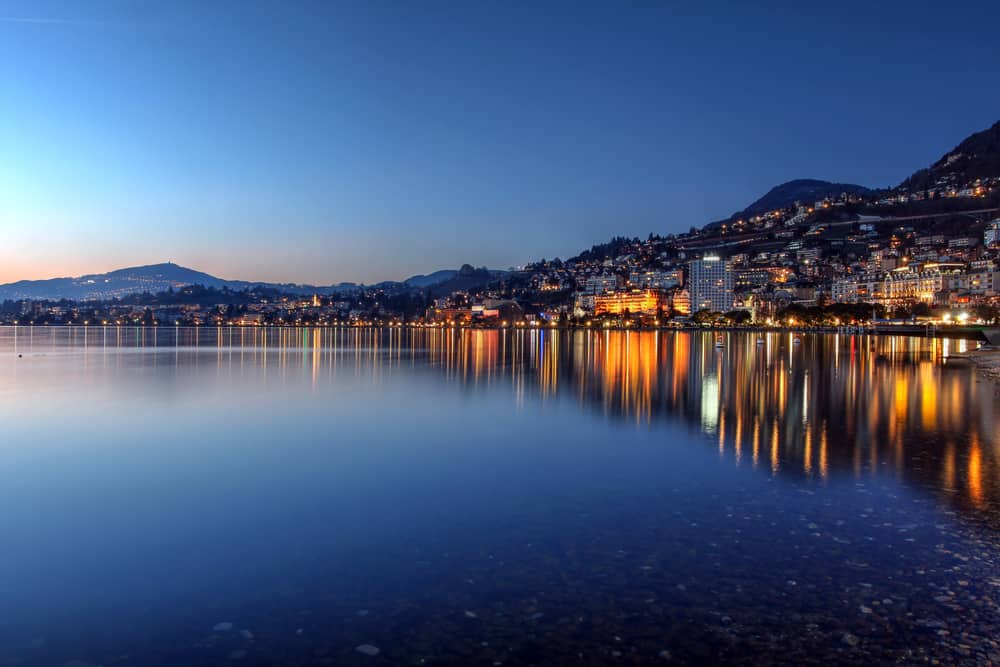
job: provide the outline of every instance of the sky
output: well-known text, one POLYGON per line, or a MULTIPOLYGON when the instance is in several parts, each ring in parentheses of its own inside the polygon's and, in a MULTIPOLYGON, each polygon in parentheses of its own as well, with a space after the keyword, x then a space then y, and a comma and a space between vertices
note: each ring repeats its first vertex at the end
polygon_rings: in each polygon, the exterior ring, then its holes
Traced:
POLYGON ((873 186, 894 185, 1000 117, 999 3, 812 3, 571 2, 189 1, 0 2, 0 282, 84 274, 169 260, 225 278, 323 284, 397 279, 467 263, 502 269, 542 258, 567 257, 613 236, 677 232, 727 216, 785 180, 808 177, 873 186))

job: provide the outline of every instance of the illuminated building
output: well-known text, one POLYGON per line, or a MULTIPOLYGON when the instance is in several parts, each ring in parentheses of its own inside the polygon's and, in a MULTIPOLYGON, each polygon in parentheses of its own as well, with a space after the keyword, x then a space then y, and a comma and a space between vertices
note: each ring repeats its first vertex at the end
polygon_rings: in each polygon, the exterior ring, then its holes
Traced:
POLYGON ((734 276, 735 285, 739 287, 748 288, 764 287, 770 284, 782 284, 788 281, 791 272, 790 268, 778 266, 756 266, 745 269, 735 271, 734 276))
POLYGON ((987 247, 996 247, 1000 246, 1000 219, 997 219, 988 224, 984 232, 984 245, 987 247))
POLYGON ((674 292, 671 302, 672 309, 678 313, 684 315, 690 314, 691 310, 691 303, 690 294, 687 289, 681 289, 674 292))
POLYGON ((595 311, 594 310, 596 295, 584 293, 579 293, 575 295, 574 306, 574 311, 578 316, 595 311))
POLYGON ((601 274, 587 277, 584 290, 586 294, 596 295, 600 295, 616 291, 621 284, 621 278, 615 274, 601 274))
POLYGON ((881 303, 883 299, 883 281, 881 276, 877 274, 862 274, 860 275, 851 275, 835 281, 831 284, 830 296, 833 301, 841 303, 856 303, 860 302, 871 303, 881 303))
POLYGON ((702 259, 690 262, 688 286, 690 294, 692 312, 703 310, 726 312, 732 309, 733 303, 733 273, 730 262, 722 260, 717 256, 706 256, 702 259))
POLYGON ((967 272, 956 277, 952 282, 953 296, 957 296, 959 300, 966 300, 972 299, 978 301, 987 300, 1000 296, 1000 272, 992 267, 982 267, 967 272))
POLYGON ((471 317, 486 319, 499 317, 499 310, 495 308, 488 308, 481 304, 471 306, 471 317))
POLYGON ((962 287, 964 265, 955 263, 928 263, 918 266, 902 266, 883 275, 875 274, 866 274, 846 277, 832 282, 830 289, 831 298, 835 301, 843 303, 869 302, 887 306, 904 305, 920 301, 928 304, 946 301, 945 295, 950 291, 962 287))
POLYGON ((609 313, 614 314, 620 314, 626 311, 630 313, 655 313, 662 304, 662 300, 659 292, 654 290, 635 290, 627 292, 615 292, 594 296, 594 310, 595 314, 609 313))
POLYGON ((977 242, 977 239, 969 237, 956 237, 948 240, 947 245, 948 249, 967 248, 975 246, 977 242))
POLYGON ((653 270, 643 271, 632 271, 629 277, 629 281, 633 287, 641 289, 666 289, 681 286, 683 279, 683 272, 680 268, 668 271, 657 271, 653 270))
POLYGON ((910 303, 920 301, 927 303, 933 303, 937 301, 938 295, 950 287, 950 277, 961 272, 964 266, 960 264, 924 264, 918 271, 911 267, 901 267, 885 275, 883 291, 883 305, 894 305, 910 303))
POLYGON ((471 321, 473 316, 473 312, 471 308, 432 308, 427 311, 425 316, 427 320, 431 321, 451 323, 466 323, 471 321))

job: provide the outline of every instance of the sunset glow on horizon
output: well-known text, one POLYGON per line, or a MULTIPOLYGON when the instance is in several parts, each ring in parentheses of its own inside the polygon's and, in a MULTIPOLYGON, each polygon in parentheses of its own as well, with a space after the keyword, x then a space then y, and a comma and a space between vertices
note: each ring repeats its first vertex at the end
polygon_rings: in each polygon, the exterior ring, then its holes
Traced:
POLYGON ((0 133, 5 158, 0 166, 0 282, 86 274, 168 260, 222 277, 324 284, 398 279, 466 263, 500 269, 578 252, 613 236, 679 232, 731 215, 780 182, 807 176, 875 187, 896 184, 967 135, 994 122, 1000 92, 981 81, 997 62, 993 30, 997 7, 969 13, 862 5, 810 17, 806 8, 634 6, 630 8, 478 5, 432 7, 378 2, 311 6, 222 2, 197 7, 158 2, 120 8, 116 3, 18 2, 6 3, 0 19, 0 80, 4 81, 0 133), (946 77, 950 88, 977 90, 977 104, 964 106, 927 92, 927 82, 946 77), (873 64, 892 69, 892 104, 858 104, 883 95, 887 76, 873 64), (928 30, 939 48, 926 49, 928 30))

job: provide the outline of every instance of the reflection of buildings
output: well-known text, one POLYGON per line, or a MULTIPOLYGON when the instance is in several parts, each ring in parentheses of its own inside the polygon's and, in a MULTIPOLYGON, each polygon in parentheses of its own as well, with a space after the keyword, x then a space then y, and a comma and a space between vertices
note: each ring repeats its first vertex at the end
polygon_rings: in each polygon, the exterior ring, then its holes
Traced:
MULTIPOLYGON (((734 334, 722 349, 715 348, 713 334, 605 331, 600 333, 580 332, 519 332, 499 335, 495 345, 507 346, 486 363, 500 362, 522 399, 533 390, 542 394, 566 393, 608 414, 645 421, 682 420, 711 439, 723 455, 742 465, 757 466, 777 474, 823 478, 844 473, 856 476, 920 478, 922 484, 978 507, 1000 496, 1000 458, 996 403, 988 385, 977 383, 970 372, 945 368, 940 361, 968 345, 964 341, 834 335, 811 337, 794 346, 791 334, 768 334, 760 346, 751 335, 734 334)), ((484 372, 471 370, 457 379, 477 380, 484 372)), ((475 332, 466 344, 488 332, 475 332)))
MULTIPOLYGON (((359 374, 376 374, 401 366, 439 375, 447 381, 461 383, 463 390, 513 390, 517 401, 556 395, 576 400, 586 409, 632 420, 682 422, 709 439, 725 459, 778 474, 825 478, 839 474, 909 479, 978 510, 1000 500, 1000 427, 993 385, 978 382, 968 369, 952 369, 940 363, 969 343, 944 339, 831 335, 806 337, 794 346, 791 334, 767 333, 759 346, 753 334, 729 334, 723 348, 716 348, 712 332, 670 332, 418 329, 392 328, 299 329, 239 328, 117 328, 32 330, 13 344, 21 350, 51 349, 41 336, 63 336, 78 349, 109 347, 161 347, 194 364, 210 363, 228 372, 251 366, 265 366, 270 378, 318 383, 338 368, 359 374)), ((156 364, 157 355, 140 358, 156 364)))

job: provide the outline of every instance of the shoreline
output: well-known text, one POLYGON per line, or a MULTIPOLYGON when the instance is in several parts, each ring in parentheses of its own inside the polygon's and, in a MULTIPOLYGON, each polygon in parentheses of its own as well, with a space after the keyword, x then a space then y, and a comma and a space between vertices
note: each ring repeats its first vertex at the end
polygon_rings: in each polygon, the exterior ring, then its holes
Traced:
MULTIPOLYGON (((52 329, 89 330, 142 328, 151 329, 333 329, 406 329, 429 330, 516 331, 625 331, 646 332, 655 331, 726 332, 754 334, 835 334, 865 336, 889 336, 965 340, 982 344, 987 348, 981 352, 1000 352, 1000 347, 991 346, 982 328, 957 326, 929 328, 919 325, 847 326, 703 326, 686 323, 652 326, 595 325, 591 326, 573 325, 520 323, 506 326, 483 324, 454 325, 390 322, 372 323, 355 324, 184 324, 174 325, 100 324, 92 325, 70 324, 0 324, 0 329, 52 329)), ((961 354, 970 355, 981 351, 975 350, 961 354)), ((994 369, 994 362, 988 362, 987 368, 994 369)), ((995 369, 1000 375, 1000 360, 995 369)))
POLYGON ((949 358, 949 363, 959 363, 973 366, 981 377, 996 384, 1000 389, 1000 348, 988 346, 982 348, 962 353, 952 354, 949 358))

